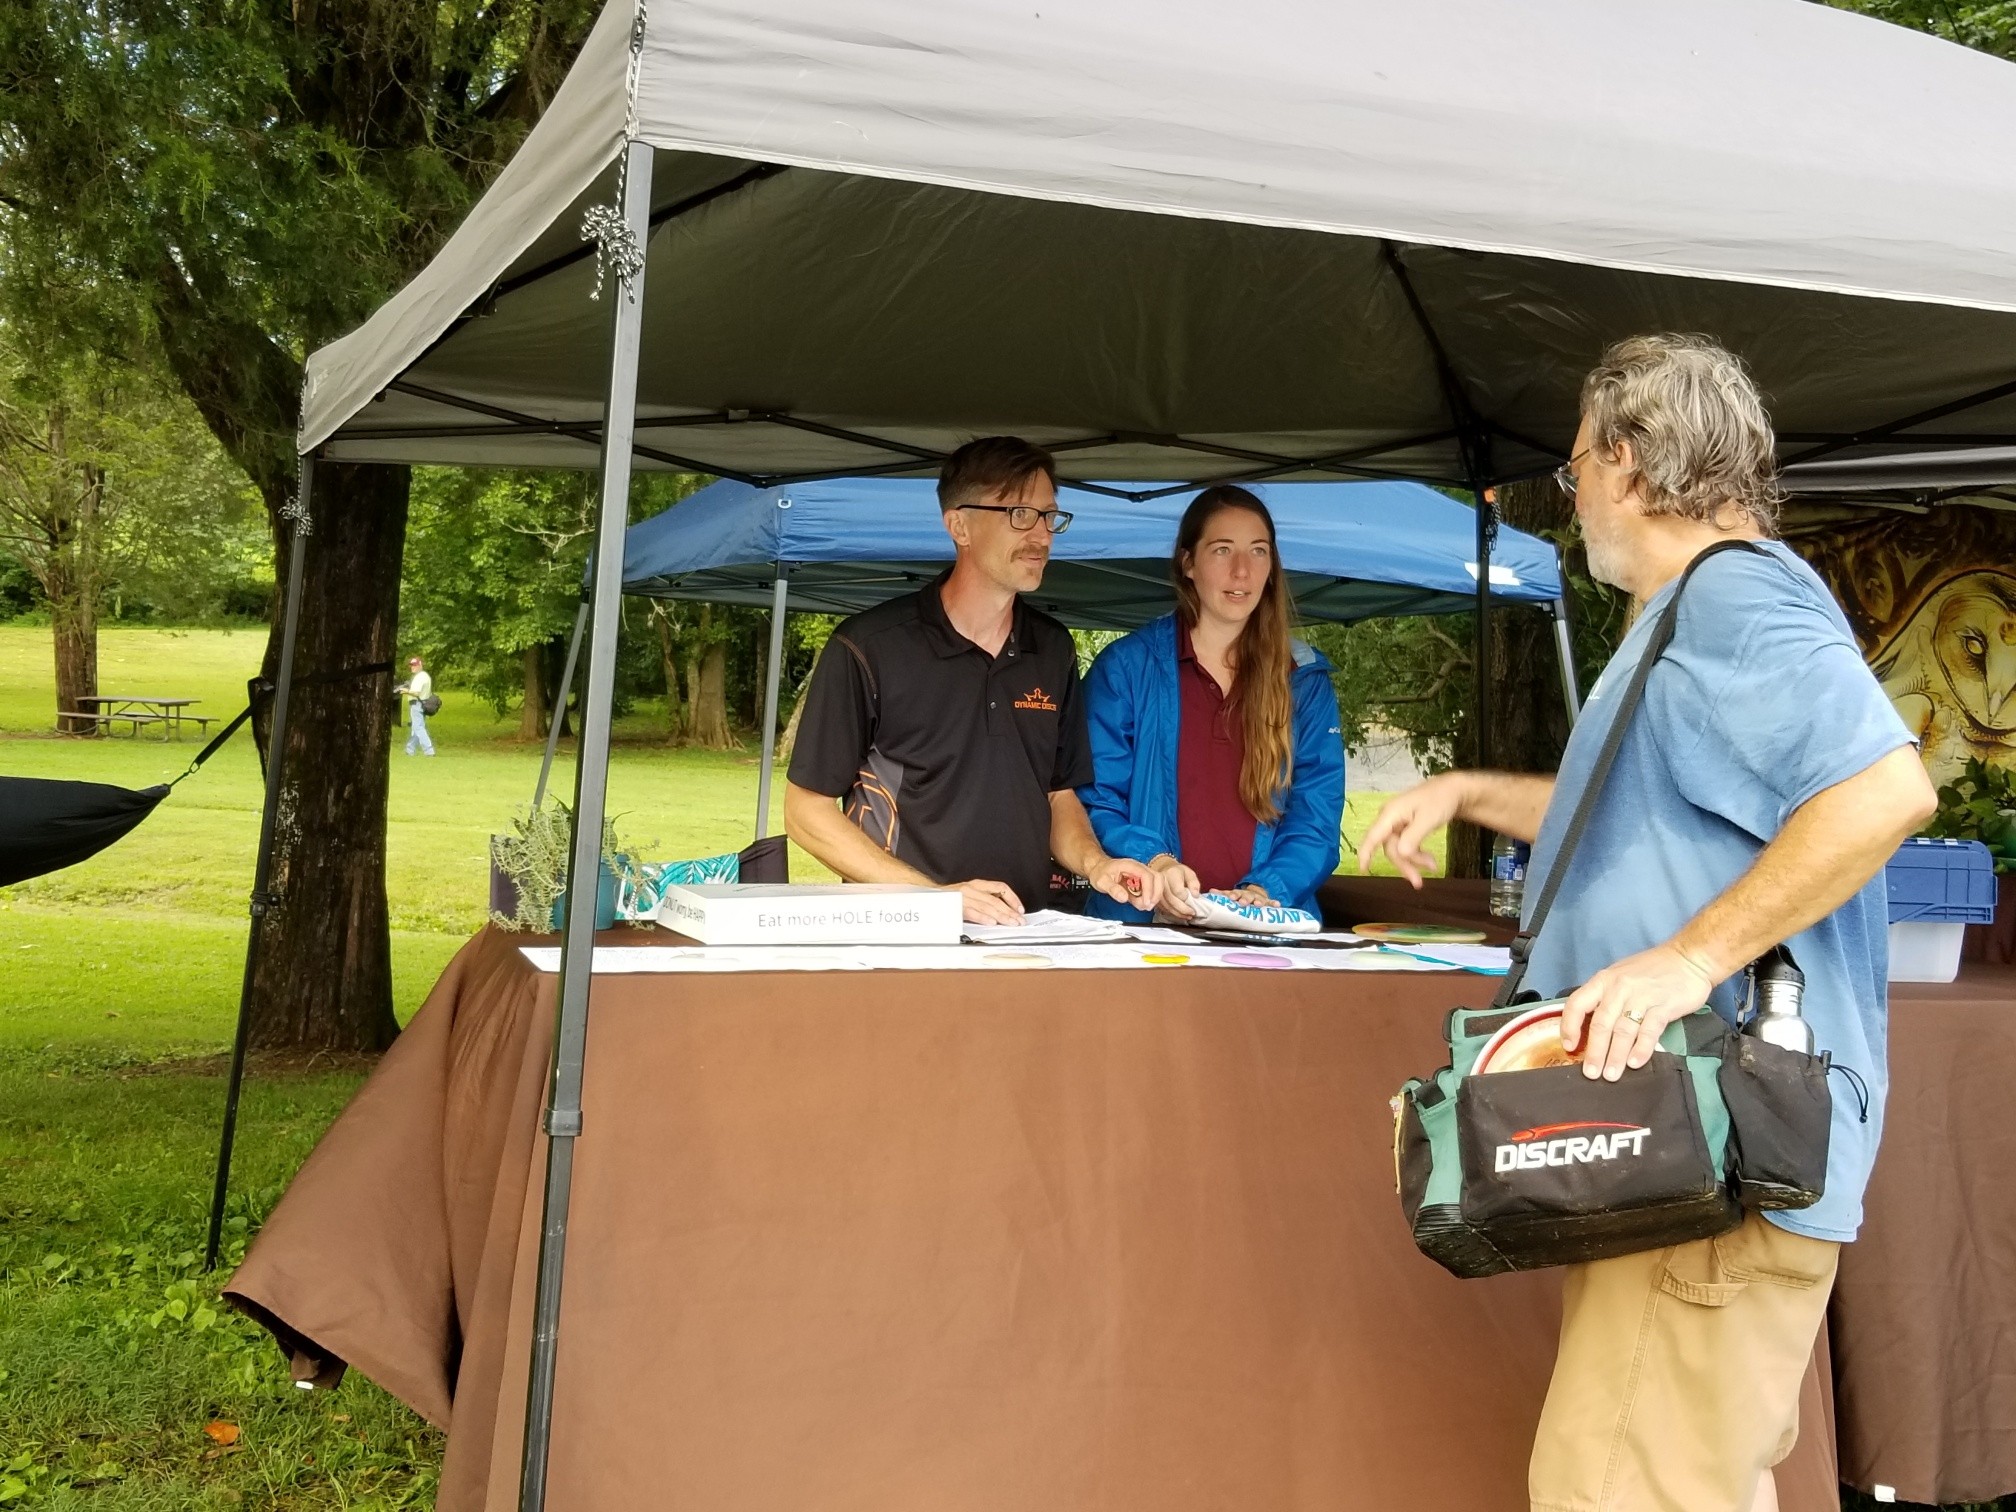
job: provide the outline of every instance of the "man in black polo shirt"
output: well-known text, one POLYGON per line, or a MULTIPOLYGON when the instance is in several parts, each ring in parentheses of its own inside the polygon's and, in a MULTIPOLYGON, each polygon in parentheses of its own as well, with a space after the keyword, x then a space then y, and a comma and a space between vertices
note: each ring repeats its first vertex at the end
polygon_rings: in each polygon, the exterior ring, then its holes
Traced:
POLYGON ((969 443, 948 458, 937 486, 944 523, 958 551, 954 568, 917 592, 849 618, 836 628, 811 681, 786 787, 786 828, 791 838, 848 881, 919 883, 960 889, 969 923, 1013 923, 1047 902, 1052 857, 1116 900, 1153 908, 1160 879, 1148 866, 1104 854, 1074 790, 1092 777, 1074 646, 1066 628, 1020 602, 1018 595, 1039 586, 1054 535, 1070 518, 1056 511, 1054 463, 1046 452, 1016 438, 995 437, 969 443))

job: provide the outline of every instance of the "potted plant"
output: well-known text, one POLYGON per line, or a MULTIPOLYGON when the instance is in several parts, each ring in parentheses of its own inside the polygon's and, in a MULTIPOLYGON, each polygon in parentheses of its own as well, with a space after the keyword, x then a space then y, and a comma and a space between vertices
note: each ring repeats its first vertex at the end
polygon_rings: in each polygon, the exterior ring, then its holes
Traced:
MULTIPOLYGON (((566 883, 572 814, 567 805, 557 802, 528 810, 513 820, 513 833, 491 836, 491 922, 508 931, 557 932, 564 926, 567 902, 566 883)), ((619 883, 631 862, 619 852, 614 822, 605 819, 601 845, 602 865, 596 891, 595 928, 606 929, 615 923, 619 883)))
POLYGON ((1938 810, 1923 834, 1931 838, 1976 840, 1988 846, 1998 877, 2016 870, 2016 781, 2009 770, 1970 757, 1957 778, 1938 789, 1938 810))

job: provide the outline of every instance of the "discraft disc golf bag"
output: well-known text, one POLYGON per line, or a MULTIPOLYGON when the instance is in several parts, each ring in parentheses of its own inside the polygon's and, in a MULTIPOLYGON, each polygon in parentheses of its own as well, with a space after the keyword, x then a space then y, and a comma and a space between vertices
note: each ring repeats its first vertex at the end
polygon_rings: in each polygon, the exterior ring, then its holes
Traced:
POLYGON ((1667 1026, 1649 1063, 1614 1082, 1588 1078, 1573 1061, 1530 1069, 1492 1069, 1510 1034, 1525 1033, 1529 1051, 1562 1002, 1519 991, 1529 957, 1656 663, 1671 640, 1686 583, 1712 556, 1731 549, 1761 550, 1750 542, 1720 542, 1695 557, 1661 615, 1618 706, 1529 921, 1512 945, 1510 968, 1491 1008, 1452 1010, 1444 1027, 1451 1062, 1426 1080, 1409 1080, 1394 1100, 1396 1176, 1405 1213, 1419 1249, 1459 1277, 1474 1277, 1600 1259, 1716 1235, 1738 1226, 1746 1209, 1801 1208, 1818 1200, 1824 1185, 1831 1110, 1827 1055, 1808 1055, 1732 1030, 1707 1007, 1667 1026))

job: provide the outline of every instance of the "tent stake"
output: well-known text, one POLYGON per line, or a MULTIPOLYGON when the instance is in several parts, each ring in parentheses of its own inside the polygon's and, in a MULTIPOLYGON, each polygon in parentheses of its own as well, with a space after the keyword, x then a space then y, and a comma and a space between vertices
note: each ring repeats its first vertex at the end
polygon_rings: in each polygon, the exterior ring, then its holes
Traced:
MULTIPOLYGON (((521 1512, 544 1512, 549 1465, 560 1310, 575 1141, 582 1128, 582 1090, 607 787, 611 713, 619 625, 645 275, 642 266, 633 275, 610 280, 612 344, 604 423, 590 609, 587 684, 582 708, 552 1071, 545 1123, 548 1143, 519 1504, 521 1512)), ((642 253, 649 237, 652 147, 632 140, 624 147, 622 217, 642 253)))
POLYGON ((785 621, 788 592, 788 576, 780 563, 775 578, 769 641, 763 724, 763 747, 760 768, 755 839, 762 839, 767 836, 777 735, 777 722, 785 621))
POLYGON ((249 1021, 263 921, 270 907, 280 901, 270 891, 272 863, 298 627, 305 547, 312 530, 311 506, 314 460, 312 453, 300 456, 296 497, 291 511, 292 525, 280 655, 265 766, 264 797, 249 910, 250 918, 238 1013, 227 1083, 227 1092, 205 1248, 204 1270, 214 1270, 218 1262, 249 1032, 249 1021))
POLYGON ((589 613, 589 600, 583 596, 569 640, 563 671, 553 709, 539 777, 532 806, 535 813, 542 807, 569 696, 573 687, 577 660, 589 613))

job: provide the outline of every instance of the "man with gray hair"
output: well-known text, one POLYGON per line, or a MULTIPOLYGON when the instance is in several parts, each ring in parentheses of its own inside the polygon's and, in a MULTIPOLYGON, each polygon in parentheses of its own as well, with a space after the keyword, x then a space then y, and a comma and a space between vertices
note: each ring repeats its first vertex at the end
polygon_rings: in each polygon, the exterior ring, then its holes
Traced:
POLYGON ((1614 1079, 1648 1062, 1664 1026, 1707 1003, 1733 1023, 1743 967, 1776 944, 1788 943, 1807 978, 1806 1013, 1818 1046, 1867 1083, 1868 1108, 1837 1085, 1824 1197, 1809 1209, 1755 1215, 1718 1238, 1566 1268, 1560 1347, 1529 1470, 1534 1512, 1774 1512, 1772 1473, 1797 1436, 1799 1391, 1835 1274, 1839 1245, 1855 1238, 1886 1092, 1887 922, 1883 864, 1933 813, 1936 799, 1909 735, 1862 659, 1845 619, 1818 576, 1775 539, 1774 439, 1760 397, 1736 358, 1703 337, 1636 337, 1610 347, 1582 387, 1580 427, 1558 481, 1574 500, 1593 574, 1635 598, 1638 618, 1591 694, 1554 778, 1491 772, 1444 773, 1387 804, 1360 847, 1361 870, 1381 848, 1418 888, 1430 834, 1456 818, 1534 842, 1526 898, 1537 898, 1608 731, 1611 713, 1683 571, 1711 544, 1738 538, 1759 544, 1704 562, 1682 598, 1673 640, 1655 666, 1530 961, 1527 982, 1546 996, 1567 995, 1561 1034, 1588 1076, 1614 1079))

